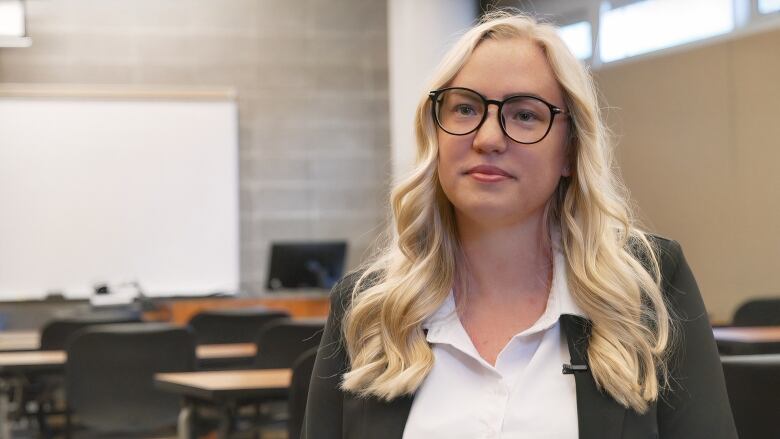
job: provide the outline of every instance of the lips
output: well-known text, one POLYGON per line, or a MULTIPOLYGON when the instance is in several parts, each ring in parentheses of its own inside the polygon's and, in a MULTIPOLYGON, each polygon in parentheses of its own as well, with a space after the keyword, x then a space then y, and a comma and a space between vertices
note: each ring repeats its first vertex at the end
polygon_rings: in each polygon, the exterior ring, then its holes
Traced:
POLYGON ((490 165, 478 165, 467 170, 465 174, 466 174, 480 181, 493 182, 508 179, 514 179, 515 177, 504 170, 498 167, 490 165))

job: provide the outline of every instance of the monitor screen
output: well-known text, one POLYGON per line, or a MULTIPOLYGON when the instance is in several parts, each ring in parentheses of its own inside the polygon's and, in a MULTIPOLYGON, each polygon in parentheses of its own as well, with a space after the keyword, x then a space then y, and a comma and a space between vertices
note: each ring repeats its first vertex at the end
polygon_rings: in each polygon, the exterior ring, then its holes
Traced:
POLYGON ((285 289, 330 289, 343 275, 347 243, 343 241, 335 241, 331 242, 299 242, 273 243, 271 249, 269 273, 266 287, 271 291, 285 289))

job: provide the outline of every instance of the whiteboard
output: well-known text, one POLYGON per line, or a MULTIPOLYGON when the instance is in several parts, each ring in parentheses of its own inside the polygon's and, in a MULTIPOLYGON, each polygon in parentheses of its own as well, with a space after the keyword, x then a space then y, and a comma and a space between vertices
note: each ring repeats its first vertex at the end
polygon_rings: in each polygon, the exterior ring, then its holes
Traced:
POLYGON ((59 290, 69 297, 88 297, 96 283, 116 284, 137 281, 148 295, 198 294, 219 291, 237 291, 239 281, 238 214, 238 129, 236 102, 232 99, 129 99, 31 98, 1 97, 0 102, 0 300, 40 298, 48 291, 59 290))

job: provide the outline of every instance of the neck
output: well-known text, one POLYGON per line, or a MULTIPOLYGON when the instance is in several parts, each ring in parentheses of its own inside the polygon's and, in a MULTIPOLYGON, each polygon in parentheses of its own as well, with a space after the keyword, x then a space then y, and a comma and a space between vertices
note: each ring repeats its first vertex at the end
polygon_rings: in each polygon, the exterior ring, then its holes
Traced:
POLYGON ((462 276, 458 283, 458 287, 466 289, 470 297, 480 297, 497 299, 521 296, 533 296, 546 295, 549 291, 549 284, 552 271, 551 254, 551 245, 547 228, 540 217, 535 217, 524 222, 501 226, 485 226, 458 216, 458 232, 463 255, 458 271, 462 276))

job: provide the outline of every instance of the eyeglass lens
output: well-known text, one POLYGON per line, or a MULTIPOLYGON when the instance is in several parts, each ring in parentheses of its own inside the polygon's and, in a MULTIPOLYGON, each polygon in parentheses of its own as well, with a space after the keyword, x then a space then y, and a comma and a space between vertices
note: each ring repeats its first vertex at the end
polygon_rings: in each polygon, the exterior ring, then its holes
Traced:
MULTIPOLYGON (((534 143, 540 141, 546 134, 550 127, 552 116, 551 110, 545 103, 533 97, 512 97, 504 103, 501 110, 501 123, 507 135, 512 139, 521 143, 534 143)), ((462 89, 451 89, 442 92, 437 98, 435 112, 439 126, 450 134, 459 135, 468 134, 477 129, 485 116, 486 108, 485 102, 481 96, 473 91, 462 89)))

